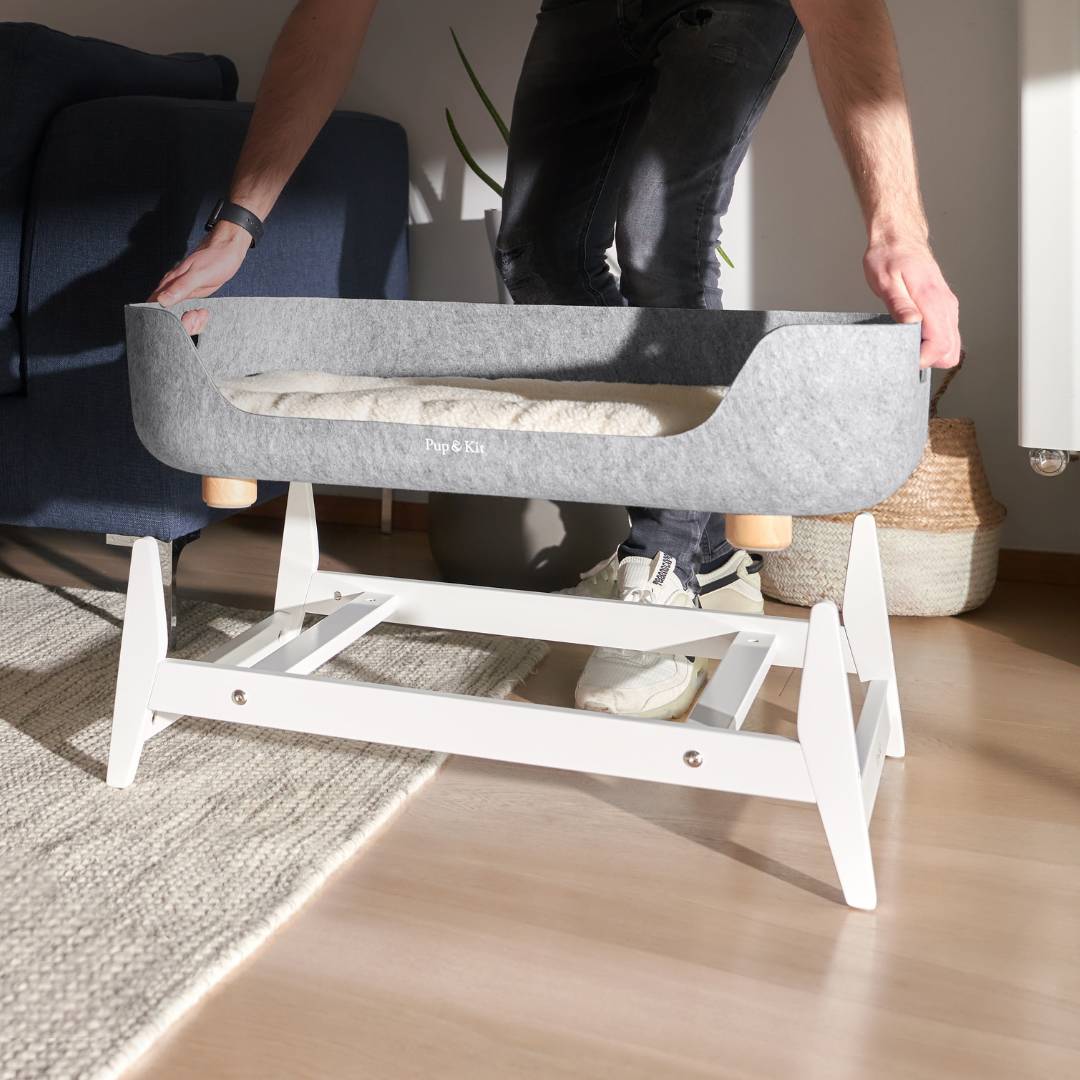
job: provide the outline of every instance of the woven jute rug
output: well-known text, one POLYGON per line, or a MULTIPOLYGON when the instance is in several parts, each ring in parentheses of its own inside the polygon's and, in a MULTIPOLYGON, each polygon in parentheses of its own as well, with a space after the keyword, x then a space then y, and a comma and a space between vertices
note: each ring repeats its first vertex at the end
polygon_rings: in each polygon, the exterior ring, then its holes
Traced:
MULTIPOLYGON (((161 1031, 261 942, 437 768, 441 758, 424 752, 183 719, 146 745, 135 784, 121 792, 104 783, 124 599, 121 595, 0 580, 0 1078, 112 1077, 146 1048, 161 1031)), ((327 675, 488 696, 505 696, 544 655, 539 643, 387 626, 367 635, 323 671, 327 675)), ((194 657, 262 616, 199 603, 180 608, 177 653, 194 657)))

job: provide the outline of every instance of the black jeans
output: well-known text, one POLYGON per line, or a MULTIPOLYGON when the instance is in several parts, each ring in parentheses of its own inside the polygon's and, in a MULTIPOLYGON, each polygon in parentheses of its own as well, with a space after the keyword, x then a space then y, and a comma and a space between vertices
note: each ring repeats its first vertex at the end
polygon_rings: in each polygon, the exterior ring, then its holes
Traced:
MULTIPOLYGON (((543 0, 515 95, 498 255, 500 270, 516 303, 721 308, 716 245, 750 136, 801 37, 801 28, 787 0, 543 0), (622 276, 616 282, 604 254, 615 240, 622 276)), ((629 507, 631 529, 619 556, 671 554, 684 584, 692 579, 694 562, 714 563, 729 555, 720 514, 629 507)))

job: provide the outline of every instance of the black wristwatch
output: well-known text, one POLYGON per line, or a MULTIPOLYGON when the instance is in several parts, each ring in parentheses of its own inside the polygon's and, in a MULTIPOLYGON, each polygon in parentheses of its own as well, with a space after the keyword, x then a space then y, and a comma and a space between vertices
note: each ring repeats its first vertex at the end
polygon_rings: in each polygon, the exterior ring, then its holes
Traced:
POLYGON ((205 225, 205 230, 210 232, 221 219, 230 222, 248 231, 251 236, 251 245, 253 249, 264 234, 264 225, 260 218, 243 207, 221 198, 214 207, 205 225))

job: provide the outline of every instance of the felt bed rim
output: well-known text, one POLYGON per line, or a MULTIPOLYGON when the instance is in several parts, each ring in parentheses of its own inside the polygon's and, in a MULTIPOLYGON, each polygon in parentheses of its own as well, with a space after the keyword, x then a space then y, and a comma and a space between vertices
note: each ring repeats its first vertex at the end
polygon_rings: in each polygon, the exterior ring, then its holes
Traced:
MULTIPOLYGON (((552 433, 494 429, 459 429, 375 420, 319 420, 252 413, 234 406, 220 391, 206 353, 182 330, 177 313, 144 303, 127 308, 135 423, 145 446, 168 464, 193 472, 349 484, 649 505, 666 496, 672 508, 709 508, 735 513, 821 513, 860 509, 890 495, 916 466, 925 437, 929 381, 918 367, 919 324, 894 324, 872 315, 824 313, 816 324, 816 313, 797 313, 800 321, 777 325, 755 338, 724 399, 701 425, 680 433, 654 436, 552 433), (824 404, 828 393, 850 393, 856 408, 839 423, 835 406, 827 420, 838 434, 835 450, 814 435, 814 414, 802 425, 787 424, 788 446, 774 446, 773 453, 803 459, 803 466, 769 468, 770 452, 744 436, 733 449, 727 423, 733 413, 761 411, 764 430, 771 404, 773 420, 784 426, 783 402, 796 407, 807 392, 824 404), (679 472, 680 463, 717 460, 713 487, 694 481, 671 486, 599 481, 584 468, 558 468, 548 459, 558 451, 596 459, 594 472, 611 477, 622 464, 639 457, 644 470, 679 472), (412 461, 418 437, 441 442, 472 438, 494 443, 505 464, 497 469, 488 460, 473 475, 446 461, 439 470, 412 461), (160 376, 187 370, 186 401, 201 418, 190 440, 164 406, 169 393, 146 375, 151 368, 160 376), (732 454, 762 488, 756 492, 732 480, 732 454), (336 443, 340 457, 358 459, 350 469, 319 450, 321 443, 336 443), (766 353, 781 371, 770 380, 761 374, 766 353), (289 455, 273 442, 288 442, 297 451, 289 455), (792 363, 793 356, 827 363, 792 363), (910 378, 896 376, 909 363, 910 378), (358 464, 365 455, 380 461, 358 464)), ((359 319, 406 317, 429 320, 437 336, 447 315, 464 310, 467 319, 500 325, 490 314, 497 306, 415 301, 318 301, 236 298, 191 303, 227 310, 241 330, 273 343, 273 328, 255 325, 267 305, 285 305, 316 322, 323 313, 359 319)), ((540 317, 557 321, 570 311, 580 325, 588 325, 587 309, 549 308, 540 317)), ((667 326, 683 316, 668 310, 667 326)))

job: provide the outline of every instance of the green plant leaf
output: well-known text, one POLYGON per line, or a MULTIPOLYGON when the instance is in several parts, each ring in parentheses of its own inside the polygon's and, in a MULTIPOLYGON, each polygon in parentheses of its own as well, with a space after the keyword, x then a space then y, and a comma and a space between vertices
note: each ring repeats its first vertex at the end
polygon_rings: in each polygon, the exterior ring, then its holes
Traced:
POLYGON ((509 141, 509 129, 481 84, 465 53, 453 28, 451 26, 450 31, 460 59, 473 86, 506 143, 509 141))
POLYGON ((452 138, 458 150, 465 162, 478 178, 486 183, 501 198, 503 194, 503 187, 484 170, 478 164, 466 146, 457 129, 450 110, 446 108, 445 114, 448 127, 452 138))
POLYGON ((716 252, 731 269, 735 270, 735 265, 722 246, 718 243, 715 248, 716 252))

